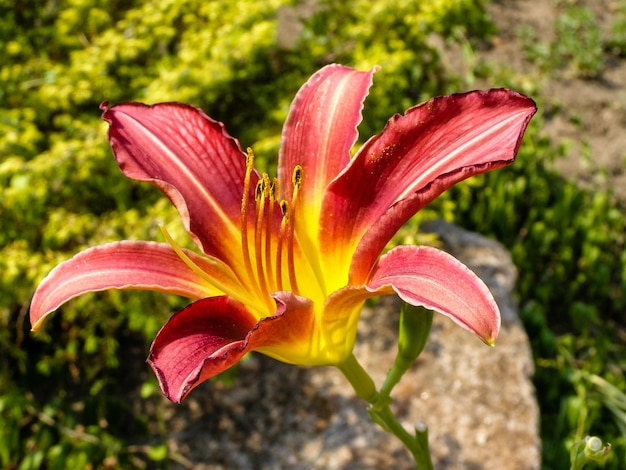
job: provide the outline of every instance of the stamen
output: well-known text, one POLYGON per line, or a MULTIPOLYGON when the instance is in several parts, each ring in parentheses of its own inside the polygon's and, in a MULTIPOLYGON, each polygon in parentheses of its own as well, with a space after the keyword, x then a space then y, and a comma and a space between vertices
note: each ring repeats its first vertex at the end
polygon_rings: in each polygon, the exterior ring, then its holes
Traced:
POLYGON ((274 178, 270 186, 270 200, 274 202, 276 201, 276 197, 279 193, 279 189, 280 187, 278 178, 274 178))
POLYGON ((291 291, 296 294, 300 293, 299 292, 298 286, 296 278, 294 260, 294 254, 293 250, 294 246, 294 236, 293 221, 288 221, 287 230, 287 244, 288 252, 287 250, 288 259, 289 279, 291 287, 291 291))
POLYGON ((294 186, 294 192, 300 187, 302 183, 303 173, 303 169, 300 165, 296 165, 293 171, 292 176, 292 182, 294 186))
POLYGON ((276 271, 277 291, 283 291, 282 266, 282 259, 283 241, 286 237, 287 228, 288 220, 288 202, 285 200, 281 200, 279 204, 280 209, 283 216, 281 222, 280 231, 277 243, 276 252, 276 271))
POLYGON ((272 251, 273 229, 273 215, 275 208, 276 187, 279 181, 276 178, 271 182, 268 175, 264 175, 264 179, 266 184, 266 199, 268 203, 268 209, 265 221, 265 263, 268 283, 272 291, 276 290, 275 268, 272 264, 272 251))
POLYGON ((287 214, 288 222, 287 237, 289 277, 292 291, 297 294, 299 291, 295 272, 294 245, 294 233, 296 221, 295 218, 295 214, 298 201, 298 196, 303 176, 303 170, 300 165, 296 165, 292 174, 292 182, 294 186, 293 190, 291 203, 289 205, 290 212, 287 214))
POLYGON ((253 150, 248 147, 241 211, 241 238, 243 259, 248 278, 249 288, 255 290, 267 303, 267 307, 272 311, 274 306, 272 299, 268 294, 270 291, 283 290, 287 282, 291 291, 298 295, 299 291, 296 274, 295 260, 296 238, 295 229, 296 223, 295 214, 299 199, 299 194, 304 176, 303 167, 296 165, 292 174, 293 190, 289 201, 281 200, 279 206, 282 213, 282 218, 278 235, 274 231, 274 215, 278 192, 278 179, 271 180, 266 173, 258 182, 254 191, 255 204, 254 239, 250 241, 249 225, 251 201, 250 197, 254 158, 253 150), (285 260, 288 270, 287 276, 283 279, 283 264, 285 260), (283 256, 283 252, 286 248, 286 260, 283 256))
POLYGON ((288 202, 285 200, 281 200, 280 205, 281 212, 283 216, 287 216, 288 210, 288 202))
POLYGON ((256 284, 249 251, 248 236, 248 207, 251 175, 254 169, 254 154, 251 148, 247 147, 246 168, 242 200, 241 217, 241 235, 243 259, 248 276, 248 282, 256 284))
MULTIPOLYGON (((213 287, 225 294, 247 305, 254 305, 252 299, 244 295, 247 291, 244 289, 238 290, 234 290, 225 283, 219 281, 215 276, 211 276, 194 262, 175 241, 169 233, 164 225, 160 225, 159 227, 167 242, 182 261, 194 272, 213 287)), ((233 273, 228 271, 226 267, 211 257, 206 257, 206 261, 210 262, 220 273, 224 277, 234 284, 239 284, 233 273)))
POLYGON ((255 223, 255 256, 258 282, 262 292, 267 293, 268 289, 266 275, 266 271, 263 265, 263 226, 265 209, 266 195, 266 178, 270 179, 264 174, 262 179, 257 183, 256 192, 255 190, 257 217, 255 223))
POLYGON ((255 199, 257 203, 258 204, 264 197, 265 185, 265 181, 264 179, 260 179, 257 183, 257 185, 255 189, 255 199))

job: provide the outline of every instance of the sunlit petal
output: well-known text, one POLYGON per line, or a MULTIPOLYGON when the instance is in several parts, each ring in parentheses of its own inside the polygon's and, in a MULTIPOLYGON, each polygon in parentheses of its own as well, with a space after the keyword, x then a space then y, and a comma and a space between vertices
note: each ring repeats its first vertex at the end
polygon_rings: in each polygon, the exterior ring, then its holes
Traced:
POLYGON ((310 299, 296 295, 291 292, 283 291, 272 294, 277 304, 276 314, 260 321, 250 338, 254 345, 255 349, 267 355, 288 363, 310 365, 326 363, 323 357, 325 351, 320 350, 319 333, 315 312, 315 306, 310 299))
POLYGON ((283 128, 282 143, 279 158, 279 176, 286 200, 291 198, 291 181, 293 169, 298 165, 303 168, 305 181, 301 196, 308 208, 312 204, 321 205, 322 194, 326 186, 346 166, 350 159, 350 151, 358 137, 357 127, 362 118, 361 113, 375 70, 362 72, 337 64, 333 64, 323 68, 313 75, 301 88, 292 103, 288 117, 283 128))
POLYGON ((326 349, 333 352, 336 362, 341 364, 352 351, 356 338, 358 322, 365 300, 380 294, 373 293, 364 286, 346 286, 329 295, 324 305, 320 325, 326 349))
POLYGON ((440 250, 425 246, 402 246, 394 249, 381 258, 376 266, 366 287, 375 295, 396 293, 406 302, 412 305, 421 306, 441 313, 449 317, 458 324, 479 336, 486 344, 493 344, 498 334, 500 326, 500 313, 493 297, 486 285, 468 268, 454 257, 440 250))
POLYGON ((403 223, 441 193, 463 179, 511 163, 514 159, 526 127, 537 108, 531 99, 509 90, 499 89, 482 92, 474 92, 438 97, 392 118, 381 134, 369 140, 360 150, 343 173, 330 185, 325 197, 321 215, 320 245, 327 256, 331 272, 334 265, 344 265, 352 258, 351 283, 360 283, 365 279, 371 266, 388 241, 403 223))
POLYGON ((195 387, 204 381, 225 370, 241 359, 251 345, 246 339, 256 322, 255 317, 241 304, 226 296, 198 300, 173 316, 162 328, 153 342, 148 360, 158 379, 163 393, 171 400, 178 403, 195 387))
MULTIPOLYGON (((319 252, 318 234, 320 213, 323 195, 328 183, 340 173, 350 160, 350 151, 358 137, 357 127, 362 118, 361 111, 370 86, 375 69, 368 72, 360 72, 348 67, 333 64, 323 68, 311 77, 300 90, 292 103, 288 117, 283 129, 281 150, 279 156, 279 178, 284 198, 290 202, 293 198, 294 186, 292 180, 294 169, 298 166, 302 168, 302 183, 298 192, 297 215, 295 219, 300 244, 304 247, 307 254, 319 252)), ((308 258, 320 277, 322 277, 318 259, 308 258)))
MULTIPOLYGON (((241 262, 241 205, 246 169, 245 155, 236 140, 227 134, 223 125, 207 116, 198 108, 178 103, 163 103, 150 106, 137 103, 127 103, 110 107, 103 103, 103 119, 110 123, 109 137, 111 146, 122 171, 130 178, 151 183, 159 187, 170 199, 177 208, 187 229, 204 252, 231 264, 241 262)), ((253 171, 249 191, 251 208, 254 202, 253 192, 259 177, 257 173, 253 171)))
MULTIPOLYGON (((54 268, 40 284, 33 297, 30 309, 30 318, 33 330, 38 329, 47 315, 68 301, 82 294, 110 289, 137 289, 157 291, 179 295, 194 299, 215 295, 219 293, 205 280, 192 271, 167 244, 141 241, 121 241, 91 248, 84 251, 54 268)), ((204 267, 207 264, 205 260, 191 252, 187 252, 188 256, 204 267)))
POLYGON ((161 330, 153 343, 148 361, 154 369, 164 394, 175 402, 179 402, 195 387, 204 381, 222 372, 240 360, 246 352, 255 350, 289 363, 305 364, 317 356, 311 354, 310 346, 314 331, 314 315, 311 300, 284 293, 276 293, 277 309, 276 314, 257 321, 244 305, 226 296, 200 300, 174 315, 161 330))

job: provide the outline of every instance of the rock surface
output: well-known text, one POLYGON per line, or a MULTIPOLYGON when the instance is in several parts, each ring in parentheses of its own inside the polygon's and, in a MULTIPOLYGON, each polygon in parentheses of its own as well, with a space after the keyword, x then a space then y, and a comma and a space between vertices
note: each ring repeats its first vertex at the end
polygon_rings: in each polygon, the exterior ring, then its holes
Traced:
MULTIPOLYGON (((533 366, 528 340, 517 316, 516 303, 512 295, 516 272, 507 251, 497 243, 442 222, 432 222, 423 229, 439 233, 446 249, 473 269, 490 287, 502 311, 503 326, 495 348, 490 348, 443 316, 436 315, 429 341, 423 354, 394 390, 394 411, 408 429, 422 421, 429 425, 430 444, 435 469, 533 470, 540 468, 540 441, 538 435, 538 410, 531 381, 533 366)), ((238 376, 230 386, 217 382, 208 382, 197 388, 182 406, 165 406, 168 429, 168 447, 179 463, 173 468, 208 469, 415 469, 409 454, 393 436, 384 432, 371 422, 364 402, 358 399, 340 371, 330 367, 303 368, 286 365, 260 355, 252 355, 238 368, 238 376)), ((395 357, 399 301, 387 297, 363 312, 355 354, 379 386, 395 357)))

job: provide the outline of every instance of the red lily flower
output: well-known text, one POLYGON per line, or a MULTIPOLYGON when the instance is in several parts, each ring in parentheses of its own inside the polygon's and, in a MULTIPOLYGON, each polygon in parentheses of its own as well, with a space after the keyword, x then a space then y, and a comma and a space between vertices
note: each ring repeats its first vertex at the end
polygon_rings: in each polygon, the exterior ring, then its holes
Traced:
POLYGON ((196 385, 230 367, 249 351, 255 350, 285 362, 306 365, 341 365, 352 353, 360 311, 367 297, 396 293, 406 302, 439 311, 492 345, 500 326, 499 310, 486 286, 465 266, 445 252, 426 246, 398 246, 381 257, 382 250, 399 227, 434 198, 461 179, 512 163, 527 125, 536 108, 532 100, 510 90, 500 89, 438 97, 391 118, 382 133, 373 137, 350 159, 350 151, 357 139, 362 107, 375 71, 363 72, 332 64, 315 73, 296 95, 283 131, 277 180, 254 170, 252 151, 243 152, 237 140, 228 135, 223 126, 192 106, 176 103, 102 105, 104 119, 110 123, 109 139, 118 164, 127 177, 154 184, 166 194, 178 210, 186 228, 202 254, 179 248, 165 231, 168 243, 122 241, 88 249, 56 267, 42 282, 34 295, 30 315, 35 330, 49 313, 79 294, 108 289, 146 289, 187 296, 195 301, 171 317, 153 342, 149 359, 165 395, 179 403, 196 385))

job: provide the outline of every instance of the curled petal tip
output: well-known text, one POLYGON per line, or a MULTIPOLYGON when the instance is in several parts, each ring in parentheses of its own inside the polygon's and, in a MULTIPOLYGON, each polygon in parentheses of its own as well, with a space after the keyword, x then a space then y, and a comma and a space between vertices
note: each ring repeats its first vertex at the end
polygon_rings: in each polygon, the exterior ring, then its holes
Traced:
POLYGON ((498 336, 500 331, 501 321, 501 315, 498 307, 494 299, 492 304, 496 312, 496 316, 488 315, 483 330, 478 329, 472 330, 487 346, 491 347, 495 347, 498 336))
POLYGON ((425 246, 401 246, 393 249, 380 259, 372 274, 367 287, 373 293, 390 293, 394 291, 407 303, 439 312, 447 316, 459 325, 473 333, 488 345, 493 345, 498 334, 501 321, 500 311, 488 287, 472 271, 451 255, 437 249, 425 246))
POLYGON ((474 331, 477 335, 487 346, 492 347, 496 346, 497 339, 499 335, 501 324, 501 314, 498 306, 494 299, 492 304, 497 312, 496 316, 488 316, 489 320, 482 331, 474 331))

